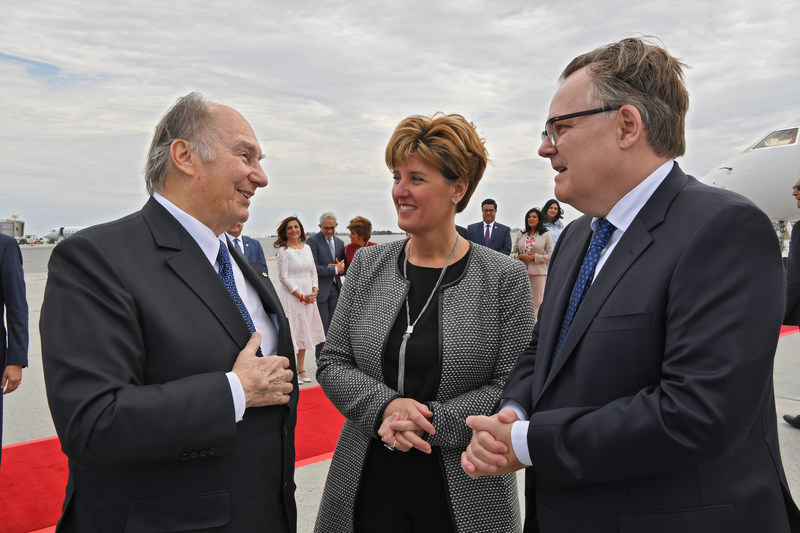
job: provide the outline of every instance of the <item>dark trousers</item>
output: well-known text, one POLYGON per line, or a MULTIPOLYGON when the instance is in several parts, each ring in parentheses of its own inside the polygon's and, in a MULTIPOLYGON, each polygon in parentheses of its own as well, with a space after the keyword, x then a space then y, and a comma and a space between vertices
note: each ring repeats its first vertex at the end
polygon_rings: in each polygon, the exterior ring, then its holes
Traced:
MULTIPOLYGON (((327 335, 331 319, 338 303, 340 289, 334 284, 331 289, 329 296, 325 301, 317 301, 320 316, 323 326, 325 334, 327 335)), ((324 346, 324 342, 317 345, 315 349, 315 356, 318 360, 324 346)))
POLYGON ((384 533, 451 533, 455 532, 453 517, 446 486, 440 454, 436 447, 430 456, 412 448, 409 452, 391 451, 386 449, 381 441, 373 439, 367 457, 355 506, 354 532, 359 533, 371 533, 377 531, 384 533))

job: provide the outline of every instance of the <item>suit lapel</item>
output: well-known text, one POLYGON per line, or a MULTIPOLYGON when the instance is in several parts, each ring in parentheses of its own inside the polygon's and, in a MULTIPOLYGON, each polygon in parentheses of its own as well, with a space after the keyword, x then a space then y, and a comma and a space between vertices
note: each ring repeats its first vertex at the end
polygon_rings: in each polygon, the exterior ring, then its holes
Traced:
POLYGON ((591 238, 591 217, 586 216, 577 220, 565 228, 563 236, 568 238, 564 239, 555 262, 555 266, 549 270, 545 302, 540 310, 540 322, 548 327, 541 328, 537 352, 536 371, 533 403, 534 407, 549 377, 555 374, 555 370, 548 374, 547 370, 550 364, 568 302, 584 256, 591 238))
MULTIPOLYGON (((589 288, 575 316, 559 352, 558 358, 552 369, 546 377, 544 389, 552 382, 571 356, 604 303, 627 271, 653 242, 651 231, 664 220, 668 207, 679 191, 689 181, 676 162, 672 170, 635 217, 589 288)), ((548 337, 547 354, 551 357, 555 343, 577 273, 591 237, 590 218, 587 222, 585 241, 580 252, 574 256, 569 278, 572 282, 562 284, 567 288, 556 295, 558 306, 556 320, 551 326, 548 337)))
POLYGON ((195 241, 175 219, 155 200, 151 198, 143 208, 142 213, 150 228, 157 246, 167 252, 171 250, 175 253, 166 256, 165 261, 176 274, 199 298, 222 325, 236 344, 243 347, 249 338, 250 334, 233 300, 205 255, 195 241))

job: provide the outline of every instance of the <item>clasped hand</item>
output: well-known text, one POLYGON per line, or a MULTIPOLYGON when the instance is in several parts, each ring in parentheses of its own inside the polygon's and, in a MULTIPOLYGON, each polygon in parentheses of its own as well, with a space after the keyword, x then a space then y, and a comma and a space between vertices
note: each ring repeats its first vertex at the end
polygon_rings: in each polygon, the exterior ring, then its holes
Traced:
POLYGON ((465 452, 462 453, 461 462, 462 468, 471 478, 475 478, 488 475, 499 475, 519 470, 525 467, 516 457, 511 442, 511 427, 518 418, 516 413, 510 409, 504 409, 497 414, 490 416, 471 416, 466 418, 466 423, 473 431, 473 437, 465 452))
POLYGON ((397 450, 405 452, 415 448, 427 454, 431 454, 431 445, 422 438, 423 433, 435 434, 436 430, 429 420, 433 415, 426 405, 409 398, 396 398, 389 403, 383 412, 383 421, 377 433, 385 444, 397 450))
POLYGON ((289 368, 290 363, 288 358, 276 355, 257 357, 256 353, 260 345, 261 337, 259 333, 254 332, 247 344, 237 357, 232 370, 240 380, 245 393, 246 407, 254 407, 284 404, 288 403, 293 389, 292 379, 294 374, 289 368))

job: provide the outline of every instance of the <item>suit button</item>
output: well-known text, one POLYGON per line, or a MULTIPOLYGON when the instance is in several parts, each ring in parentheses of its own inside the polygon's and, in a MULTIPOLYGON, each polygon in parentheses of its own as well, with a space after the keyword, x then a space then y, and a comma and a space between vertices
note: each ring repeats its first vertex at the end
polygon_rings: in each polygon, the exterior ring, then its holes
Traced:
POLYGON ((215 455, 217 451, 217 448, 213 446, 211 446, 208 450, 209 455, 215 455))
POLYGON ((200 457, 206 457, 208 455, 208 451, 204 449, 199 452, 200 457))
POLYGON ((196 459, 199 455, 197 451, 192 451, 190 454, 190 458, 192 459, 196 459))
POLYGON ((181 460, 188 460, 189 458, 189 454, 186 452, 185 452, 180 455, 181 460))

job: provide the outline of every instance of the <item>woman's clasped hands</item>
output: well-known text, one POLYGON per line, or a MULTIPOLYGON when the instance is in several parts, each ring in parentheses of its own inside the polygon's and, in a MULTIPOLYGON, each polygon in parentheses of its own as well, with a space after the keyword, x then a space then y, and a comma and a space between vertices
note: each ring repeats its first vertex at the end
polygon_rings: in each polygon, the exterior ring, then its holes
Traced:
POLYGON ((396 398, 390 402, 384 410, 382 423, 378 433, 387 448, 405 452, 415 448, 427 454, 431 453, 431 445, 422 438, 425 433, 433 435, 437 431, 428 419, 434 415, 426 405, 409 398, 396 398))

